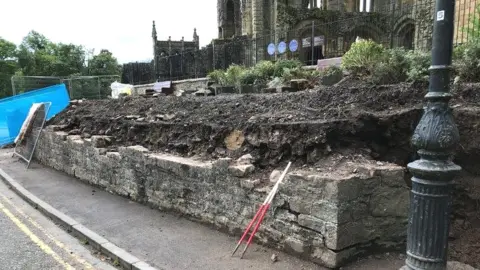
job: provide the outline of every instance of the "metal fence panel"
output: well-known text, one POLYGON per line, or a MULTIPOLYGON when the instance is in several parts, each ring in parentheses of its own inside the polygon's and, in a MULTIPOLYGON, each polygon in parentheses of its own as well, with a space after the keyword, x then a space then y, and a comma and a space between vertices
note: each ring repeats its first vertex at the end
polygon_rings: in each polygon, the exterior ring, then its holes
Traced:
POLYGON ((49 101, 44 103, 40 103, 39 108, 35 112, 31 120, 27 125, 23 135, 23 138, 17 141, 14 151, 14 155, 18 156, 27 162, 27 169, 29 168, 34 152, 46 120, 51 104, 49 101))

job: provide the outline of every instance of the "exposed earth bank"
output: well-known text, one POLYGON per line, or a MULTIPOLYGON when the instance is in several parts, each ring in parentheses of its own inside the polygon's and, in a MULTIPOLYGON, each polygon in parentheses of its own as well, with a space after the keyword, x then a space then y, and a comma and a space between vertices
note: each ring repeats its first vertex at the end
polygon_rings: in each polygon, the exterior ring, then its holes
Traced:
MULTIPOLYGON (((427 84, 403 84, 383 86, 370 86, 357 82, 350 82, 336 87, 322 88, 294 93, 219 96, 215 97, 143 97, 109 100, 73 102, 68 109, 51 120, 49 124, 60 125, 62 130, 87 137, 94 135, 109 135, 112 139, 109 147, 113 149, 119 146, 141 145, 153 151, 165 152, 208 159, 230 156, 235 159, 249 152, 255 159, 255 165, 266 173, 269 169, 282 165, 289 160, 293 161, 295 166, 310 166, 322 170, 333 163, 343 160, 369 159, 405 165, 417 157, 410 143, 411 136, 422 114, 423 98, 426 93, 427 84)), ((450 252, 451 259, 461 261, 480 268, 480 168, 477 164, 480 157, 479 114, 480 84, 463 84, 453 90, 454 97, 451 102, 461 137, 455 160, 464 170, 457 180, 453 213, 450 252)))

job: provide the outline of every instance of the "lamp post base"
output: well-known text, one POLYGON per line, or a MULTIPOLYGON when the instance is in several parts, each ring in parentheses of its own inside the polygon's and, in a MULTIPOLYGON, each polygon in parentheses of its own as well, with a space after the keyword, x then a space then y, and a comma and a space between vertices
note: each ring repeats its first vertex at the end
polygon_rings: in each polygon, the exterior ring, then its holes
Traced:
MULTIPOLYGON (((454 261, 450 261, 447 263, 447 267, 446 270, 480 270, 471 266, 460 262, 454 261)), ((407 266, 404 266, 399 269, 400 270, 411 270, 413 269, 407 266)), ((415 270, 414 268, 413 270, 415 270)))

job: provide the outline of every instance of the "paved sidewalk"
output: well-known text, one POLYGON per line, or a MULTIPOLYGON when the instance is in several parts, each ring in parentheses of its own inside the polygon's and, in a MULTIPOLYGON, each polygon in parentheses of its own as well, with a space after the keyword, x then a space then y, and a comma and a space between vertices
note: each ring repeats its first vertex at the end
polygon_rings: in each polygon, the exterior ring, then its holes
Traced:
MULTIPOLYGON (((290 269, 294 270, 309 269, 326 269, 271 249, 253 245, 242 261, 236 257, 231 258, 230 253, 238 239, 216 231, 204 226, 170 214, 164 213, 115 195, 110 194, 87 185, 67 175, 34 163, 27 171, 24 164, 11 156, 11 150, 0 150, 0 168, 21 184, 29 191, 44 201, 110 241, 153 266, 166 270, 199 269, 219 270, 230 269, 290 269), (270 258, 273 253, 278 255, 279 261, 272 265, 270 258)), ((404 260, 396 254, 385 257, 373 258, 342 269, 399 269, 403 264, 404 260)))

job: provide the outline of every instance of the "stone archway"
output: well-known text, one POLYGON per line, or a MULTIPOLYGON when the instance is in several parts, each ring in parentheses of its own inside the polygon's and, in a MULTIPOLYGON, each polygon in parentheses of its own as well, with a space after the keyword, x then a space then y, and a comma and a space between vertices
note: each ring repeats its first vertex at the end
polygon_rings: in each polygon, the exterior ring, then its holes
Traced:
POLYGON ((372 40, 376 42, 380 42, 383 32, 377 27, 373 25, 369 24, 360 24, 362 25, 357 25, 352 29, 349 32, 349 40, 355 40, 357 36, 363 39, 367 39, 372 40))
POLYGON ((300 59, 305 65, 316 65, 318 60, 325 58, 326 41, 327 35, 325 31, 320 27, 314 25, 313 34, 313 48, 312 45, 312 25, 310 21, 310 25, 305 25, 297 31, 297 39, 299 43, 299 47, 300 59))
POLYGON ((394 32, 394 41, 395 46, 400 47, 404 47, 405 49, 412 50, 414 49, 415 27, 415 22, 411 19, 408 18, 404 20, 399 24, 397 24, 395 29, 394 32))
POLYGON ((351 48, 350 47, 355 41, 357 37, 360 37, 361 39, 372 40, 375 42, 380 43, 386 40, 381 40, 385 36, 381 30, 377 27, 373 25, 369 24, 362 24, 356 26, 349 31, 348 31, 345 39, 344 40, 344 44, 343 46, 346 52, 347 51, 351 48))

